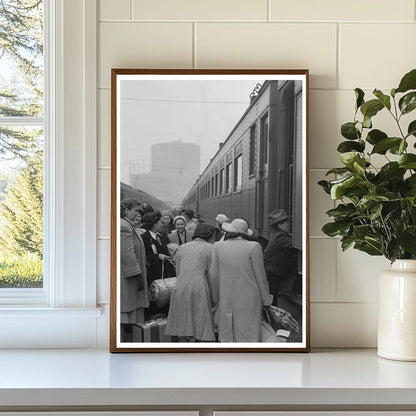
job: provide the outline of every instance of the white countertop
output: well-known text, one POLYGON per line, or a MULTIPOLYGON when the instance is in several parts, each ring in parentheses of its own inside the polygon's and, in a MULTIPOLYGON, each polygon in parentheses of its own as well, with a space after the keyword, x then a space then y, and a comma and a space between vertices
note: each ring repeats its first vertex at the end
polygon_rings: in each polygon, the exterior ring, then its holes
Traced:
POLYGON ((204 354, 200 353, 132 354, 111 354, 104 350, 64 350, 0 350, 0 407, 33 406, 88 406, 92 405, 109 406, 156 406, 257 405, 293 406, 310 405, 416 405, 416 363, 397 362, 378 358, 375 350, 315 350, 310 353, 254 353, 204 354))

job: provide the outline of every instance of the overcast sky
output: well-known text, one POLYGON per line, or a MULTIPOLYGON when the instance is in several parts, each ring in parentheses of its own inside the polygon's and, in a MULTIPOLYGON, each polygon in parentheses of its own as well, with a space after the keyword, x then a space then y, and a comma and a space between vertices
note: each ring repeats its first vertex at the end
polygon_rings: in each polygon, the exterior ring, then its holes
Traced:
POLYGON ((129 164, 130 160, 150 161, 152 144, 182 140, 180 141, 199 144, 201 149, 201 173, 218 149, 219 143, 224 141, 249 105, 249 96, 257 84, 264 80, 187 80, 183 81, 159 80, 127 80, 121 82, 120 95, 121 100, 120 131, 120 154, 121 180, 128 183, 129 171, 129 164))

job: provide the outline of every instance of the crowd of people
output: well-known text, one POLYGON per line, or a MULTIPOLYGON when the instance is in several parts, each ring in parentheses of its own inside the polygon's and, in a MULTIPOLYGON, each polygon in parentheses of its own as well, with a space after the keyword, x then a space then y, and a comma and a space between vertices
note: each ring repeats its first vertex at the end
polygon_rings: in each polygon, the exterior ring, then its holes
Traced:
POLYGON ((120 238, 120 276, 121 342, 132 342, 133 324, 148 321, 161 314, 168 317, 165 332, 175 342, 260 342, 261 323, 263 307, 276 303, 280 284, 295 266, 288 259, 295 259, 295 251, 291 247, 288 231, 289 219, 284 210, 273 211, 269 217, 271 232, 269 242, 264 252, 245 219, 237 218, 232 220, 224 214, 218 214, 215 219, 216 227, 195 218, 193 210, 155 212, 152 207, 133 199, 125 199, 121 201, 120 238), (169 304, 160 309, 149 297, 149 287, 154 280, 174 276, 178 279, 169 304))

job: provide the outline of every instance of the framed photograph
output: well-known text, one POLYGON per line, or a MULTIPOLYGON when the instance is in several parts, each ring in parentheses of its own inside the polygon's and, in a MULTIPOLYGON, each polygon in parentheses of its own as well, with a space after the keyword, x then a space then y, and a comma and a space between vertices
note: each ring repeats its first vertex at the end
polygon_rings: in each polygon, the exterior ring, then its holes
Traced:
POLYGON ((252 352, 309 351, 309 269, 308 196, 308 70, 175 70, 113 69, 111 89, 112 111, 111 296, 110 352, 252 352))

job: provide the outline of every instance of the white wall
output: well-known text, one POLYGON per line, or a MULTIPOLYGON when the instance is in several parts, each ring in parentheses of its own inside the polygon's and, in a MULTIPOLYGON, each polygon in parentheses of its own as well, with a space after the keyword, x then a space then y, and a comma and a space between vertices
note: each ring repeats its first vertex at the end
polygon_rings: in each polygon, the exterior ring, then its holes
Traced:
MULTIPOLYGON (((100 304, 109 304, 110 223, 110 71, 111 67, 128 68, 310 68, 310 171, 311 327, 312 347, 376 347, 377 279, 380 270, 388 267, 388 261, 353 251, 342 253, 337 240, 326 238, 320 230, 326 219, 324 212, 334 204, 315 183, 324 177, 325 170, 337 164, 337 147, 340 123, 352 120, 354 113, 354 87, 361 87, 370 93, 375 88, 390 90, 409 69, 416 67, 416 47, 415 0, 210 0, 98 0, 98 242, 98 298, 100 304)), ((99 345, 107 347, 105 321, 99 334, 99 345)))

